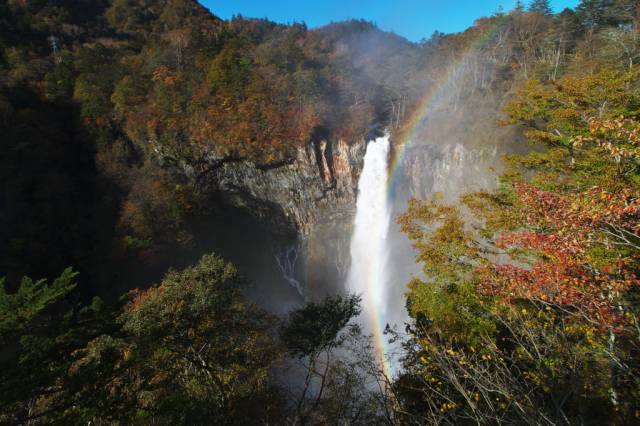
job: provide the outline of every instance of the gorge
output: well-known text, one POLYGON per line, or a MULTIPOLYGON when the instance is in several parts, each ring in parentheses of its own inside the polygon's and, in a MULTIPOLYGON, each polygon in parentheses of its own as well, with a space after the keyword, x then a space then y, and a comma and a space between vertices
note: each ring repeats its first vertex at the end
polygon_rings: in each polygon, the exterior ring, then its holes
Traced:
MULTIPOLYGON (((297 19, 287 24, 241 16, 222 19, 215 13, 228 5, 191 0, 0 0, 0 424, 425 425, 594 425, 638 424, 640 409, 640 297, 640 7, 637 0, 573 0, 575 7, 555 11, 548 0, 536 0, 478 18, 464 31, 411 41, 358 18, 311 27, 297 19)), ((412 9, 384 3, 405 20, 419 19, 412 9)))

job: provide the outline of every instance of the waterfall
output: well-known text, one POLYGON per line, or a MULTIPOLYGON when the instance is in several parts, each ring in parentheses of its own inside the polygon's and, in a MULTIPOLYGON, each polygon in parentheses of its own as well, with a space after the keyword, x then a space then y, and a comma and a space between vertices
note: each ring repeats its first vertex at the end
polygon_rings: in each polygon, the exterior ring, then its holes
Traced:
POLYGON ((303 287, 300 281, 296 277, 296 268, 299 256, 302 250, 300 242, 297 242, 292 244, 284 245, 281 247, 272 246, 272 250, 274 258, 284 280, 295 289, 301 297, 305 296, 303 287))
POLYGON ((362 296, 363 315, 361 319, 361 324, 366 332, 373 334, 378 351, 383 350, 383 329, 386 323, 389 248, 387 240, 391 215, 391 210, 387 194, 389 139, 388 134, 369 143, 366 150, 363 169, 358 184, 355 224, 351 242, 351 264, 347 278, 346 287, 348 291, 362 296))

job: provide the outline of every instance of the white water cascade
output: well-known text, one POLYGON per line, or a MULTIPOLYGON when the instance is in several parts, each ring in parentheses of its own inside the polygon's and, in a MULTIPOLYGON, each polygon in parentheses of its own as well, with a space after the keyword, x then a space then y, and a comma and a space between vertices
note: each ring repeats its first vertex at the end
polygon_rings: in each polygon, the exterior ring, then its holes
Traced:
POLYGON ((361 295, 363 312, 361 324, 366 332, 373 334, 378 349, 383 349, 382 334, 386 319, 389 251, 387 241, 391 216, 391 208, 387 194, 389 137, 385 136, 368 143, 364 160, 364 166, 359 179, 355 221, 350 250, 351 254, 351 264, 347 278, 346 287, 349 292, 361 295))

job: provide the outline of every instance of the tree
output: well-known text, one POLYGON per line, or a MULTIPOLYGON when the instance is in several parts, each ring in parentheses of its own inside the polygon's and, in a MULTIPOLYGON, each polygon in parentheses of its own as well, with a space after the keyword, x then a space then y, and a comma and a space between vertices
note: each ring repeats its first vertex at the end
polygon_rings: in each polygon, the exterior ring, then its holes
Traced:
POLYGON ((360 299, 357 295, 344 298, 337 296, 328 298, 319 304, 312 302, 290 313, 286 322, 280 327, 279 335, 283 345, 290 354, 300 359, 306 358, 304 366, 305 375, 300 394, 296 399, 295 418, 302 424, 308 423, 310 417, 319 406, 325 394, 326 387, 329 381, 329 374, 334 362, 333 357, 334 351, 345 343, 349 337, 359 333, 359 327, 354 324, 348 325, 354 317, 360 313, 360 299), (347 330, 343 334, 343 329, 348 326, 347 330))
POLYGON ((605 0, 581 0, 580 5, 576 8, 578 15, 583 23, 587 28, 596 29, 608 26, 616 26, 621 22, 628 22, 632 19, 634 11, 634 4, 633 0, 629 1, 605 0))
POLYGON ((210 66, 206 78, 214 91, 221 91, 225 98, 232 99, 236 101, 241 101, 244 97, 244 88, 249 77, 248 72, 250 60, 242 54, 241 49, 234 46, 230 46, 225 48, 215 57, 210 66))
POLYGON ((126 31, 131 31, 143 29, 145 14, 144 9, 139 2, 128 0, 115 0, 109 8, 105 12, 105 16, 111 26, 126 31))
POLYGON ((26 422, 37 422, 54 418, 74 403, 66 398, 64 380, 71 362, 71 353, 83 345, 108 323, 103 316, 104 306, 97 297, 88 307, 76 309, 71 294, 77 284, 77 273, 68 267, 61 275, 50 283, 43 279, 35 281, 25 276, 15 291, 7 292, 4 285, 0 285, 0 339, 3 349, 3 356, 0 362, 0 422, 11 424, 26 422))
POLYGON ((294 364, 296 369, 300 374, 298 390, 294 391, 292 421, 302 424, 389 424, 389 399, 382 389, 384 378, 380 377, 381 367, 373 355, 373 350, 368 337, 362 335, 360 327, 352 322, 361 312, 359 295, 329 297, 318 303, 311 302, 290 313, 286 321, 280 326, 279 335, 283 346, 288 354, 301 361, 299 365, 294 364))
POLYGON ((253 421, 269 414, 271 405, 277 403, 277 393, 268 394, 268 372, 277 354, 271 332, 272 318, 242 298, 243 282, 234 267, 213 255, 204 255, 197 264, 180 271, 170 271, 160 284, 143 291, 133 291, 123 312, 119 317, 121 332, 96 338, 77 354, 71 369, 71 388, 81 402, 72 414, 80 418, 129 421, 136 419, 154 419, 173 424, 212 422, 218 424, 234 424, 253 421))
POLYGON ((42 279, 35 281, 28 277, 23 277, 16 291, 9 294, 5 287, 5 279, 0 279, 0 338, 13 334, 19 334, 32 327, 32 323, 42 312, 53 304, 66 297, 76 286, 77 272, 73 272, 71 268, 66 268, 63 273, 49 285, 46 279, 42 279))
POLYGON ((531 12, 541 13, 546 15, 550 15, 553 13, 549 0, 532 0, 530 4, 529 5, 528 11, 531 12))
MULTIPOLYGON (((344 298, 338 296, 327 298, 321 303, 310 302, 303 307, 290 313, 288 320, 280 329, 280 339, 291 354, 299 357, 314 356, 326 350, 331 350, 342 344, 347 336, 340 334, 350 321, 360 313, 360 299, 357 295, 344 298)), ((358 331, 358 325, 352 324, 347 328, 358 331)))

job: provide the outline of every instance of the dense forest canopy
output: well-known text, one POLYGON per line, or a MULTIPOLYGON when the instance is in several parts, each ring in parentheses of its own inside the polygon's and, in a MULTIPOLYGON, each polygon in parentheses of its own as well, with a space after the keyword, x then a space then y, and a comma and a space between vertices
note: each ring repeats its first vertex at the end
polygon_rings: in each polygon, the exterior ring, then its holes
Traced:
POLYGON ((519 2, 514 10, 479 19, 465 32, 450 35, 438 33, 416 45, 363 21, 348 21, 314 29, 240 17, 224 22, 193 0, 10 0, 0 3, 0 183, 0 297, 0 424, 69 424, 633 424, 639 422, 640 375, 638 281, 640 265, 640 9, 636 0, 582 0, 576 9, 553 14, 547 1, 519 2), (522 135, 507 142, 519 145, 525 137, 536 149, 509 157, 497 191, 468 194, 452 206, 439 199, 412 202, 398 221, 414 244, 424 275, 408 283, 407 304, 411 319, 404 332, 389 330, 403 350, 401 375, 388 377, 353 318, 360 312, 358 296, 338 296, 300 307, 284 318, 274 317, 245 299, 243 291, 247 283, 233 266, 215 255, 206 255, 195 265, 167 273, 156 284, 121 295, 133 264, 152 257, 164 247, 188 247, 193 238, 192 222, 207 209, 207 200, 195 183, 159 164, 158 157, 197 164, 201 158, 251 162, 266 168, 293 161, 299 146, 326 139, 355 143, 388 129, 395 141, 455 126, 477 134, 477 145, 495 144, 497 121, 522 135), (417 124, 410 119, 424 107, 422 100, 437 89, 448 94, 428 111, 432 119, 417 124), (281 370, 289 371, 283 384, 281 370))

